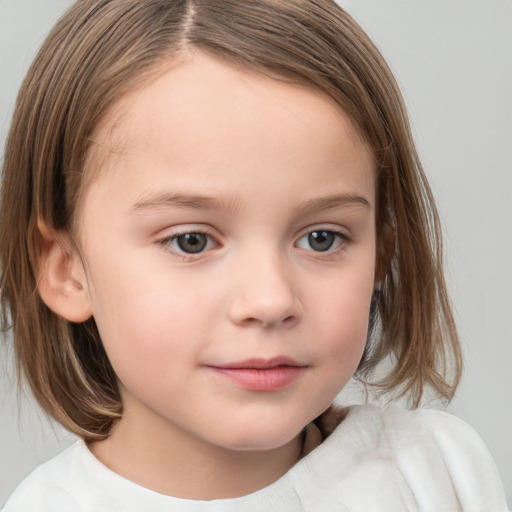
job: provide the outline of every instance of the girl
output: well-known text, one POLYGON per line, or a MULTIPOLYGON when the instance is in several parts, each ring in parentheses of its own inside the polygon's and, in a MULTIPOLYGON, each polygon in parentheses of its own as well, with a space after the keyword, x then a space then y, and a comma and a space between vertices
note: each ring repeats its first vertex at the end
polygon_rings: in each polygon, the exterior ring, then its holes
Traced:
POLYGON ((3 324, 12 326, 18 362, 43 409, 83 439, 27 477, 8 502, 4 511, 257 510, 507 510, 496 469, 480 439, 465 424, 441 412, 355 407, 337 411, 330 403, 354 374, 385 391, 408 396, 416 408, 427 388, 449 400, 460 377, 460 351, 442 275, 438 222, 434 204, 413 145, 399 91, 379 52, 347 14, 330 1, 262 1, 80 0, 62 18, 44 44, 22 87, 5 153, 1 220, 3 324), (383 361, 391 361, 387 375, 374 372, 383 361))

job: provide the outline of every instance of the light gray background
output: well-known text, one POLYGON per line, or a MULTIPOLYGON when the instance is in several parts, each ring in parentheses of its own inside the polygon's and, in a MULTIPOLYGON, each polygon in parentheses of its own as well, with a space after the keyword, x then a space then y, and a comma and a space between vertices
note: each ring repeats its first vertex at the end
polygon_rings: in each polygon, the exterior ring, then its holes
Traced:
MULTIPOLYGON (((448 278, 466 358, 465 375, 457 395, 448 410, 468 421, 486 441, 499 467, 510 505, 512 501, 512 130, 512 2, 508 0, 340 0, 340 2, 370 34, 389 62, 404 92, 419 150, 436 196, 444 224, 448 278)), ((17 404, 11 349, 4 344, 0 349, 0 507, 20 479, 34 467, 71 442, 73 438, 44 419, 30 399, 24 398, 17 404)), ((0 142, 3 146, 16 94, 23 76, 44 36, 62 11, 72 3, 68 0, 0 0, 0 142)))

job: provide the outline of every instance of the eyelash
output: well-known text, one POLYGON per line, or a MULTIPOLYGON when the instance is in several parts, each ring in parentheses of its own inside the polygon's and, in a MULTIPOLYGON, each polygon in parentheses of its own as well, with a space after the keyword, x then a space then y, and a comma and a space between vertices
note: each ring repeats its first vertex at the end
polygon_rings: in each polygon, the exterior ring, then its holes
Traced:
MULTIPOLYGON (((194 261, 198 257, 205 252, 204 248, 199 252, 195 253, 191 252, 189 253, 185 252, 180 247, 176 248, 171 245, 178 240, 180 237, 184 237, 188 235, 199 235, 207 238, 206 245, 213 243, 216 246, 220 245, 211 234, 205 231, 199 229, 197 230, 191 230, 178 232, 159 241, 159 244, 169 251, 183 258, 183 261, 194 261)), ((211 247, 206 250, 211 250, 211 247)))
POLYGON ((324 250, 305 249, 319 255, 331 256, 336 254, 345 248, 346 244, 351 241, 348 236, 338 231, 331 229, 318 228, 310 231, 301 236, 295 244, 296 247, 302 248, 299 244, 303 239, 307 239, 310 246, 312 241, 310 238, 315 234, 319 234, 333 236, 332 243, 324 250), (336 247, 331 247, 336 243, 336 247))
MULTIPOLYGON (((198 229, 178 232, 157 242, 167 250, 183 258, 183 261, 194 261, 206 252, 220 245, 212 235, 205 231, 198 229), (206 237, 205 246, 197 252, 186 252, 180 247, 173 247, 174 243, 179 244, 178 239, 189 235, 197 235, 206 237), (215 247, 207 247, 213 243, 215 247)), ((332 256, 345 249, 346 244, 352 241, 348 236, 338 231, 331 229, 318 228, 309 231, 305 233, 295 242, 294 246, 319 255, 332 256), (300 246, 298 242, 311 236, 316 233, 320 233, 334 236, 332 244, 324 250, 320 250, 308 249, 300 246), (337 244, 333 250, 332 246, 333 244, 337 244)), ((308 239, 308 242, 311 246, 311 239, 308 239)))

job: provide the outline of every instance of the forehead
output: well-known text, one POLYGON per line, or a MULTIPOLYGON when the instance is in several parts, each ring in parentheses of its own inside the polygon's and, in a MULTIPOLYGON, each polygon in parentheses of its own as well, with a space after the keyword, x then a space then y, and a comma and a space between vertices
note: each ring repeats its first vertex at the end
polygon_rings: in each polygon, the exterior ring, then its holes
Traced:
MULTIPOLYGON (((136 170, 140 177, 164 167, 180 171, 191 182, 204 181, 205 173, 217 189, 229 183, 234 189, 238 180, 249 175, 262 178, 270 170, 277 175, 284 168, 309 166, 313 169, 352 168, 374 168, 371 153, 337 103, 326 94, 315 88, 269 77, 253 71, 233 66, 194 50, 163 70, 158 76, 122 98, 107 117, 95 135, 93 158, 100 179, 124 179, 128 169, 136 170)), ((352 173, 353 182, 358 181, 357 173, 352 173)), ((359 176, 360 180, 367 180, 367 176, 359 176)))

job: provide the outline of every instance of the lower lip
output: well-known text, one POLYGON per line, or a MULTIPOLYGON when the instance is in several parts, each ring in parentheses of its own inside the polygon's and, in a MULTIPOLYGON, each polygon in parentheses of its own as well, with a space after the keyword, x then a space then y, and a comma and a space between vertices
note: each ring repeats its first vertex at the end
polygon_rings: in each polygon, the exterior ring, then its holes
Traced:
POLYGON ((290 385, 299 378, 305 367, 291 366, 280 366, 266 369, 248 368, 228 368, 210 367, 215 373, 237 385, 242 388, 253 391, 271 392, 281 390, 290 385))

